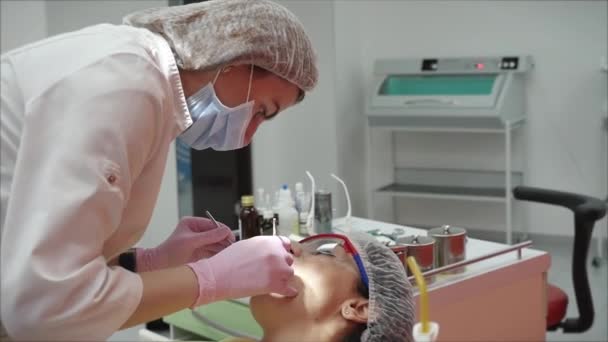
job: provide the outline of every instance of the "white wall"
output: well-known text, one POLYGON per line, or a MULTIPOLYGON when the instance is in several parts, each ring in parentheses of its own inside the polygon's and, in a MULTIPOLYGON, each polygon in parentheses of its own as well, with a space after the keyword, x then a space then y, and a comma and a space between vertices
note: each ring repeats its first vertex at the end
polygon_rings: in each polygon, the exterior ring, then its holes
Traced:
POLYGON ((120 24, 125 15, 138 10, 155 7, 167 6, 169 0, 97 0, 93 1, 85 0, 51 0, 47 2, 48 36, 79 29, 83 27, 101 23, 107 23, 120 24))
MULTIPOLYGON (((290 180, 301 174, 302 162, 291 163, 295 147, 290 141, 307 120, 315 122, 317 129, 314 135, 316 142, 313 147, 301 146, 296 154, 300 159, 312 162, 320 151, 328 154, 335 153, 333 165, 346 180, 353 194, 355 214, 367 216, 366 204, 365 140, 367 136, 364 112, 365 87, 370 79, 372 65, 375 58, 420 56, 532 54, 537 66, 529 78, 528 95, 528 120, 525 129, 516 136, 518 152, 525 152, 518 163, 526 174, 526 184, 560 190, 579 192, 604 198, 608 192, 606 131, 602 130, 601 123, 606 114, 601 110, 606 98, 606 75, 599 72, 600 57, 607 55, 607 1, 343 1, 331 1, 284 1, 310 30, 323 64, 321 86, 309 96, 315 101, 307 101, 271 126, 265 127, 256 138, 256 147, 290 163, 277 163, 271 167, 259 167, 260 153, 254 154, 256 169, 256 183, 278 182, 277 177, 290 180), (326 131, 325 124, 318 125, 319 109, 323 109, 323 122, 334 120, 335 136, 326 131), (281 153, 267 146, 274 144, 289 144, 281 153), (333 78, 334 90, 324 87, 332 82, 324 78, 333 78), (330 150, 318 150, 325 145, 334 146, 330 150), (324 113, 334 107, 335 112, 324 113)), ((482 168, 495 169, 500 161, 501 141, 487 136, 452 135, 448 137, 400 134, 396 137, 400 152, 396 159, 404 165, 425 164, 462 167, 454 152, 443 148, 450 145, 454 149, 477 145, 484 158, 477 158, 482 168)), ((400 222, 422 221, 436 223, 448 222, 475 227, 502 229, 503 213, 501 206, 480 206, 465 202, 398 200, 397 210, 401 212, 400 222)), ((533 205, 523 223, 533 232, 572 235, 570 214, 563 210, 533 205)), ((605 221, 600 226, 605 230, 605 221)))
POLYGON ((47 37, 46 1, 6 1, 4 0, 0 2, 0 51, 3 53, 18 47, 47 37))
POLYGON ((366 184, 366 136, 365 128, 367 121, 361 110, 365 104, 364 97, 366 87, 363 72, 361 67, 362 55, 359 37, 362 28, 359 21, 353 19, 360 16, 362 3, 353 1, 336 1, 335 6, 334 16, 335 52, 336 62, 332 77, 335 77, 336 127, 338 170, 339 174, 349 186, 354 215, 365 216, 367 211, 366 204, 367 191, 366 184))
POLYGON ((309 170, 315 177, 318 186, 323 186, 330 189, 335 193, 335 183, 328 173, 337 172, 338 160, 335 139, 336 129, 335 124, 334 79, 333 72, 335 60, 333 33, 333 4, 329 1, 306 1, 278 1, 296 14, 306 28, 319 56, 320 81, 314 92, 307 94, 303 104, 290 108, 276 119, 261 126, 256 134, 253 145, 253 164, 254 186, 269 189, 278 189, 281 184, 286 183, 290 184, 293 192, 293 183, 301 181, 308 187, 309 183, 304 171, 309 170))
MULTIPOLYGON (((360 24, 358 41, 361 45, 361 67, 369 81, 373 60, 380 57, 451 55, 498 55, 512 53, 524 53, 534 55, 537 67, 529 79, 528 95, 527 152, 525 170, 527 184, 561 190, 585 193, 604 198, 606 194, 606 154, 605 131, 601 129, 603 103, 606 97, 606 77, 599 72, 600 57, 606 55, 608 38, 607 31, 607 3, 592 1, 542 1, 485 1, 378 1, 362 3, 358 17, 351 17, 360 24)), ((572 235, 571 220, 567 213, 536 205, 526 221, 532 232, 572 235)), ((420 215, 424 213, 435 221, 443 209, 453 209, 450 203, 440 202, 436 204, 416 205, 410 212, 420 215)), ((433 148, 449 145, 454 137, 438 138, 434 141, 409 139, 408 143, 433 148)), ((449 216, 457 221, 466 221, 476 211, 471 211, 464 209, 449 216)))

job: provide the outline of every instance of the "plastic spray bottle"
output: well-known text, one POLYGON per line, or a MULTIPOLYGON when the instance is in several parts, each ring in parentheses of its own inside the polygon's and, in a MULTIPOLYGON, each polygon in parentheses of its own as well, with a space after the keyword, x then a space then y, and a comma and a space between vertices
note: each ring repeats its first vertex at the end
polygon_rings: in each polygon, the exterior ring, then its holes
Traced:
POLYGON ((294 202, 288 185, 284 184, 279 192, 278 207, 279 224, 277 228, 280 235, 287 236, 291 234, 299 234, 299 215, 297 211, 294 206, 294 202))

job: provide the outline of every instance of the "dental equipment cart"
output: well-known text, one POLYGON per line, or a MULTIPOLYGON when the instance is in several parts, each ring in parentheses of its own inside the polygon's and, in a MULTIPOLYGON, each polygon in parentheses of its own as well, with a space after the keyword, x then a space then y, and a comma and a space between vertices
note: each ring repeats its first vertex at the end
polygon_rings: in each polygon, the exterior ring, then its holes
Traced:
MULTIPOLYGON (((525 122, 526 102, 525 76, 533 69, 533 57, 522 55, 489 57, 450 57, 379 59, 374 64, 372 80, 367 92, 368 153, 368 212, 372 219, 385 218, 389 221, 419 227, 437 227, 443 222, 451 222, 471 228, 504 227, 506 244, 513 243, 513 221, 519 226, 510 189, 523 183, 523 138, 523 133, 518 130, 525 122), (439 217, 430 210, 414 206, 411 199, 455 201, 453 205, 483 207, 478 214, 498 221, 493 224, 476 220, 471 222, 457 222, 473 216, 439 217), (406 215, 399 218, 399 213, 406 213, 402 206, 411 206, 406 215)), ((523 233, 517 240, 525 240, 527 234, 523 233)), ((448 211, 436 214, 448 215, 448 211)))
MULTIPOLYGON (((459 274, 437 275, 435 281, 428 287, 432 317, 441 326, 439 340, 474 341, 492 341, 497 336, 510 341, 545 340, 546 310, 546 274, 550 264, 550 258, 547 253, 528 248, 529 242, 513 246, 473 239, 469 239, 467 244, 468 260, 480 259, 466 266, 465 271, 459 274), (478 329, 470 329, 473 325, 478 329), (525 308, 520 303, 526 303, 525 308)), ((231 335, 222 331, 238 331, 244 335, 261 337, 261 329, 253 319, 248 307, 248 299, 220 302, 197 308, 196 312, 212 324, 204 324, 187 309, 163 318, 171 327, 172 339, 220 340, 231 335)), ((352 229, 362 231, 379 230, 389 235, 398 228, 402 229, 405 235, 425 235, 427 231, 419 229, 359 218, 351 218, 352 229)), ((338 233, 344 222, 335 219, 334 226, 338 233)))

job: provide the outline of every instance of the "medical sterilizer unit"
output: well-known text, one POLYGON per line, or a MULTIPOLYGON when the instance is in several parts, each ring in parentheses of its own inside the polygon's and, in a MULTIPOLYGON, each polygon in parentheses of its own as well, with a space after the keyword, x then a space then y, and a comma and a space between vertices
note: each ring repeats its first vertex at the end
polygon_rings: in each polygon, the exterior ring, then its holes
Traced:
MULTIPOLYGON (((374 218, 398 221, 395 198, 402 197, 504 203, 504 210, 505 241, 510 244, 512 240, 512 218, 513 214, 511 188, 523 184, 523 172, 512 165, 512 131, 522 126, 526 117, 526 79, 533 67, 532 56, 515 55, 468 57, 440 57, 377 59, 374 64, 373 72, 367 92, 366 115, 369 129, 368 154, 368 213, 374 218), (457 166, 423 167, 396 161, 400 146, 397 137, 408 132, 433 133, 436 148, 451 145, 456 133, 467 136, 475 142, 478 136, 472 138, 467 134, 488 134, 497 137, 498 154, 505 153, 499 167, 457 166), (445 142, 437 142, 445 136, 445 142)), ((400 222, 421 227, 427 222, 400 222)), ((464 159, 476 152, 462 151, 464 159)), ((424 146, 413 154, 421 154, 429 146, 424 146)), ((428 222, 428 226, 435 226, 435 222, 428 222)))
POLYGON ((507 124, 515 124, 524 120, 525 95, 524 74, 532 68, 532 59, 528 55, 507 57, 426 58, 402 59, 382 59, 375 62, 370 102, 367 110, 369 125, 373 127, 388 126, 392 127, 399 126, 406 128, 434 128, 501 129, 507 124))

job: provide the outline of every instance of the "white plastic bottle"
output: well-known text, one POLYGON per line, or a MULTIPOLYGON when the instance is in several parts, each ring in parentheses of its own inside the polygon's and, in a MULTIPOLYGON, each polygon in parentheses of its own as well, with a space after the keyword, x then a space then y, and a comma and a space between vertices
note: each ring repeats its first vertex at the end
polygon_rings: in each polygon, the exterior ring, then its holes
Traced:
POLYGON ((271 210, 272 208, 273 212, 277 213, 280 205, 280 191, 276 191, 273 196, 271 206, 271 210))
POLYGON ((260 216, 262 216, 265 210, 271 208, 267 208, 264 200, 265 198, 265 192, 263 188, 258 188, 257 190, 256 205, 256 209, 257 209, 260 216))
POLYGON ((283 186, 279 193, 278 210, 277 212, 279 217, 278 233, 279 235, 288 236, 291 234, 299 234, 299 215, 297 211, 294 206, 294 202, 289 189, 288 185, 283 185, 283 186))

